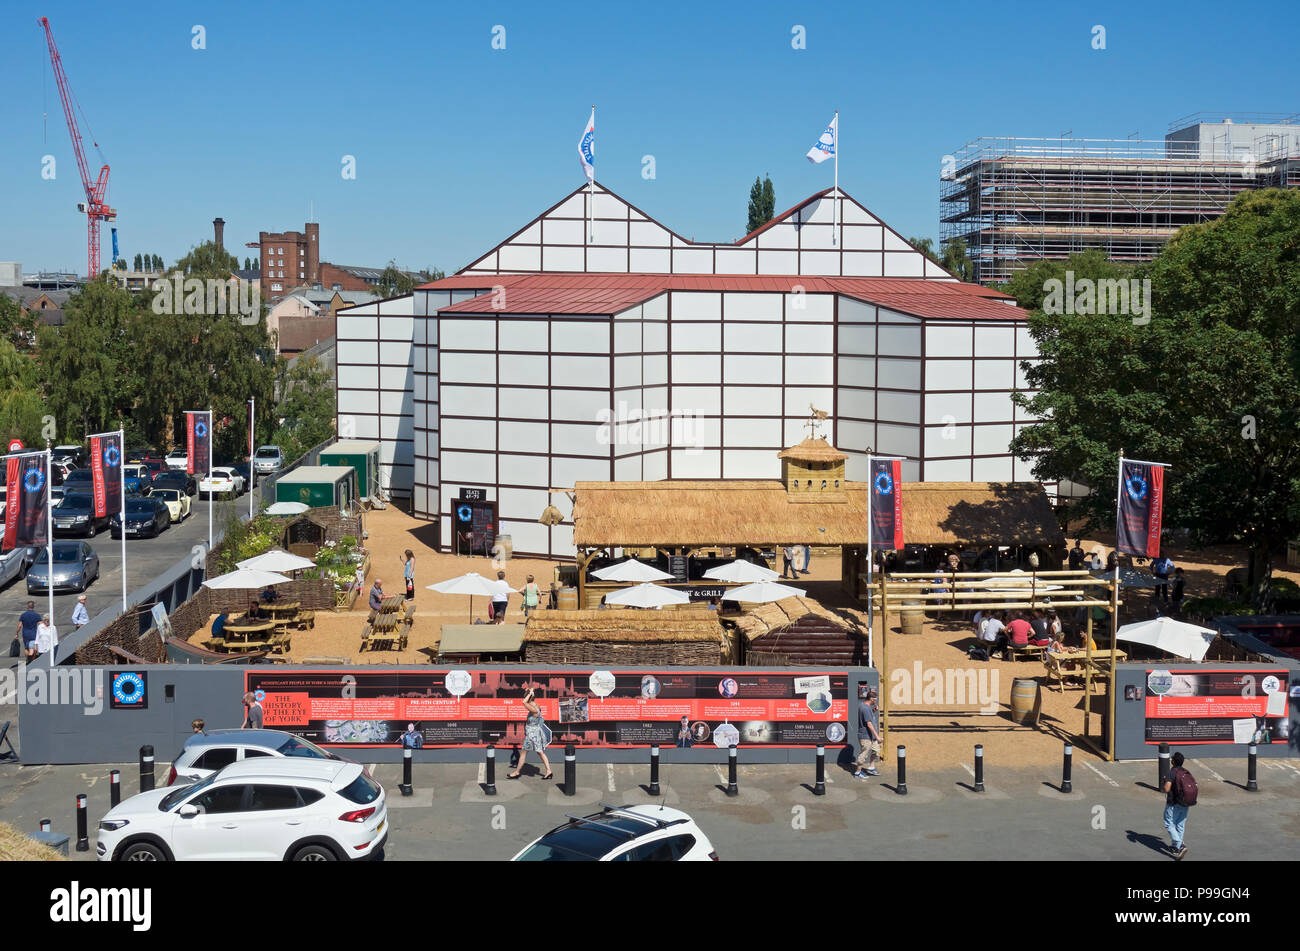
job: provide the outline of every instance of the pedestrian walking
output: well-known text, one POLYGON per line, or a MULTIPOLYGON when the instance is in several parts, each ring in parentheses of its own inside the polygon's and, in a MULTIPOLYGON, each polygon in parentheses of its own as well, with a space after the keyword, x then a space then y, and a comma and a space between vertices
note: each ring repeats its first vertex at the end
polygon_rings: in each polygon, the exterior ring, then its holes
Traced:
POLYGON ((786 545, 782 547, 783 567, 781 577, 793 579, 797 577, 794 562, 795 557, 793 545, 786 545))
POLYGON ((1171 560, 1166 556, 1159 556, 1151 560, 1151 570, 1156 582, 1153 598, 1157 598, 1166 604, 1169 600, 1169 589, 1168 582, 1170 573, 1175 569, 1171 560))
POLYGON ((191 724, 193 734, 198 735, 206 733, 205 726, 205 721, 201 718, 194 718, 191 724))
POLYGON ((497 590, 494 594, 491 604, 492 618, 496 624, 503 624, 508 606, 508 597, 513 590, 507 581, 504 569, 497 571, 497 590))
POLYGON ((243 702, 245 706, 245 716, 240 728, 262 729, 264 720, 262 704, 257 699, 256 694, 250 691, 243 694, 243 702))
POLYGON ((803 559, 801 573, 806 575, 810 573, 811 553, 811 546, 808 544, 803 544, 802 549, 803 559))
POLYGON ((47 614, 42 616, 42 620, 38 628, 36 643, 37 656, 51 655, 51 665, 54 661, 53 652, 57 649, 58 635, 56 626, 50 621, 50 616, 47 614))
POLYGON ((1181 610, 1181 605, 1184 598, 1184 594, 1185 580, 1183 568, 1176 568, 1174 572, 1171 597, 1175 610, 1181 610))
POLYGON ((859 753, 855 761, 856 770, 854 774, 855 778, 864 779, 870 776, 879 776, 879 771, 874 765, 880 757, 881 747, 879 728, 879 713, 877 705, 877 691, 873 688, 867 688, 864 692, 860 692, 858 727, 859 753))
POLYGON ((528 713, 525 723, 525 739, 515 771, 508 774, 509 778, 516 779, 521 775, 528 751, 536 751, 539 755, 546 772, 541 778, 545 780, 552 778, 553 774, 550 764, 545 752, 547 741, 545 734, 545 722, 540 709, 534 698, 534 691, 530 688, 525 695, 523 704, 528 713))
POLYGON ((79 596, 77 603, 72 612, 71 621, 74 625, 75 629, 79 629, 89 622, 89 616, 86 604, 87 598, 84 594, 79 596))
POLYGON ((525 585, 517 591, 523 596, 523 610, 526 618, 530 616, 532 612, 538 608, 540 603, 540 590, 536 583, 532 574, 528 574, 525 585))
POLYGON ((1069 552, 1068 557, 1068 564, 1069 570, 1077 571, 1083 568, 1085 564, 1086 556, 1081 544, 1081 539, 1076 539, 1074 546, 1069 552))
POLYGON ((1166 798, 1166 804, 1163 816, 1164 824, 1171 837, 1171 855, 1177 862, 1185 858, 1188 850, 1184 841, 1184 833, 1189 807, 1196 805, 1198 790, 1196 783, 1190 772, 1183 767, 1184 757, 1181 752, 1174 752, 1171 761, 1171 769, 1163 788, 1166 798))
POLYGON ((41 623, 41 615, 35 611, 35 602, 28 600, 26 609, 20 616, 16 633, 22 639, 26 660, 30 661, 37 655, 35 646, 38 628, 41 623))
POLYGON ((405 582, 405 599, 409 601, 414 599, 414 556, 412 550, 407 549, 404 554, 403 561, 403 574, 405 582))

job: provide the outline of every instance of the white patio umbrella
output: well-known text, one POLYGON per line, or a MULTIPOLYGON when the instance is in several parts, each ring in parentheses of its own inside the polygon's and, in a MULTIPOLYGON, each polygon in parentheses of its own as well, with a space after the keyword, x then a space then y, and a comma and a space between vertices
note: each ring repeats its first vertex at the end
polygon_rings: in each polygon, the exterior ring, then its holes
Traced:
POLYGON ((773 570, 742 559, 738 559, 729 563, 712 568, 704 573, 704 577, 714 580, 740 584, 773 580, 779 577, 779 573, 773 570))
POLYGON ((1151 646, 1170 654, 1198 662, 1202 662, 1208 649, 1218 632, 1214 630, 1162 616, 1151 620, 1125 625, 1118 630, 1116 639, 1151 646))
POLYGON ((284 575, 269 571, 256 569, 241 568, 235 571, 205 580, 201 585, 214 589, 250 590, 263 588, 268 586, 288 582, 292 580, 284 575))
POLYGON ((477 573, 472 572, 461 576, 426 586, 427 589, 440 593, 469 595, 470 599, 470 615, 471 621, 473 616, 472 601, 473 596, 478 595, 492 596, 501 590, 501 582, 496 579, 490 579, 482 576, 477 573))
POLYGON ((301 514, 309 510, 310 506, 301 502, 287 502, 282 501, 271 504, 265 511, 265 514, 276 516, 292 515, 301 514))
POLYGON ((602 580, 620 582, 651 582, 672 579, 674 575, 632 558, 591 572, 594 576, 602 580))
POLYGON ((238 568, 245 569, 258 569, 270 572, 279 572, 294 571, 316 566, 314 562, 310 559, 287 552, 281 549, 273 549, 260 555, 236 563, 238 568))
POLYGON ((766 603, 778 601, 790 597, 801 597, 807 594, 805 590, 781 584, 771 581, 760 581, 739 587, 731 589, 724 593, 723 600, 747 603, 766 603))
POLYGON ((643 583, 638 585, 611 593, 604 598, 606 604, 646 608, 654 608, 666 605, 689 603, 689 596, 679 591, 648 583, 643 583))

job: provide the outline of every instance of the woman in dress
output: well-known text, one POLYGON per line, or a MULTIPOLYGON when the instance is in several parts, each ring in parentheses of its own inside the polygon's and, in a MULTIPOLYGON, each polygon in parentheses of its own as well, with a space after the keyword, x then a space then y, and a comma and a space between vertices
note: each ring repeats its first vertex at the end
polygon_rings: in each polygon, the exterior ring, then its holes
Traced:
POLYGON ((536 751, 539 755, 546 772, 541 778, 545 780, 552 778, 553 774, 550 764, 545 752, 546 745, 543 733, 544 719, 540 709, 534 698, 534 692, 530 687, 523 700, 523 704, 528 713, 525 725, 525 740, 516 770, 507 776, 512 779, 520 777, 528 752, 536 751))
POLYGON ((403 563, 403 571, 405 583, 405 600, 414 600, 414 583, 413 579, 414 569, 414 556, 412 550, 407 549, 404 554, 403 563))

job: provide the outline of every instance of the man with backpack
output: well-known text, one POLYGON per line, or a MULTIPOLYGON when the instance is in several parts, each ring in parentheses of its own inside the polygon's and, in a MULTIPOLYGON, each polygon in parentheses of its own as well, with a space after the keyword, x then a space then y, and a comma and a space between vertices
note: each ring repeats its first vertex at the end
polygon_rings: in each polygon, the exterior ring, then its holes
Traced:
POLYGON ((1169 589, 1168 584, 1170 573, 1175 569, 1172 561, 1166 556, 1161 556, 1152 560, 1151 565, 1152 573, 1155 579, 1155 596, 1165 603, 1169 602, 1169 589))
POLYGON ((1186 855, 1188 850, 1183 842, 1185 826, 1189 807, 1196 804, 1198 791, 1197 785, 1190 772, 1183 767, 1184 757, 1181 752, 1174 752, 1171 761, 1172 767, 1163 788, 1166 798, 1166 804, 1164 812, 1164 824, 1171 837, 1171 855, 1177 861, 1181 861, 1186 855))

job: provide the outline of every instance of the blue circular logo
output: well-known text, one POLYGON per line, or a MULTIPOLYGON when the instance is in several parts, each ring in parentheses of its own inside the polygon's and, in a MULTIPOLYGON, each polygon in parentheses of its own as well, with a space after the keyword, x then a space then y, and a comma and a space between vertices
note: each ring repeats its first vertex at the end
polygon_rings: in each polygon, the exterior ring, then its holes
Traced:
POLYGON ((255 700, 260 703, 264 701, 266 697, 266 693, 263 689, 259 689, 254 692, 255 700))
POLYGON ((116 467, 120 463, 121 454, 116 445, 110 445, 103 451, 103 461, 106 466, 110 468, 116 467))
POLYGON ((27 470, 24 476, 24 488, 30 492, 37 492, 41 490, 45 483, 45 474, 40 468, 32 468, 27 470))
POLYGON ((1125 482, 1127 494, 1136 501, 1141 501, 1146 498, 1148 490, 1147 481, 1137 474, 1126 478, 1125 482))
POLYGON ((201 420, 196 420, 194 427, 194 431, 196 438, 204 438, 207 434, 207 426, 205 421, 201 420))
POLYGON ((139 674, 132 672, 114 674, 112 689, 114 698, 118 704, 141 704, 144 699, 144 680, 139 674))
POLYGON ((883 495, 888 495, 892 493, 893 487, 892 479, 889 474, 885 472, 881 472, 876 476, 874 484, 877 493, 883 495))
POLYGON ((466 522, 471 521, 472 513, 471 507, 467 505, 462 505, 457 508, 457 517, 459 521, 466 522))
POLYGON ((581 149, 583 155, 586 159, 588 164, 594 164, 593 147, 594 131, 589 131, 584 134, 582 142, 581 149))

